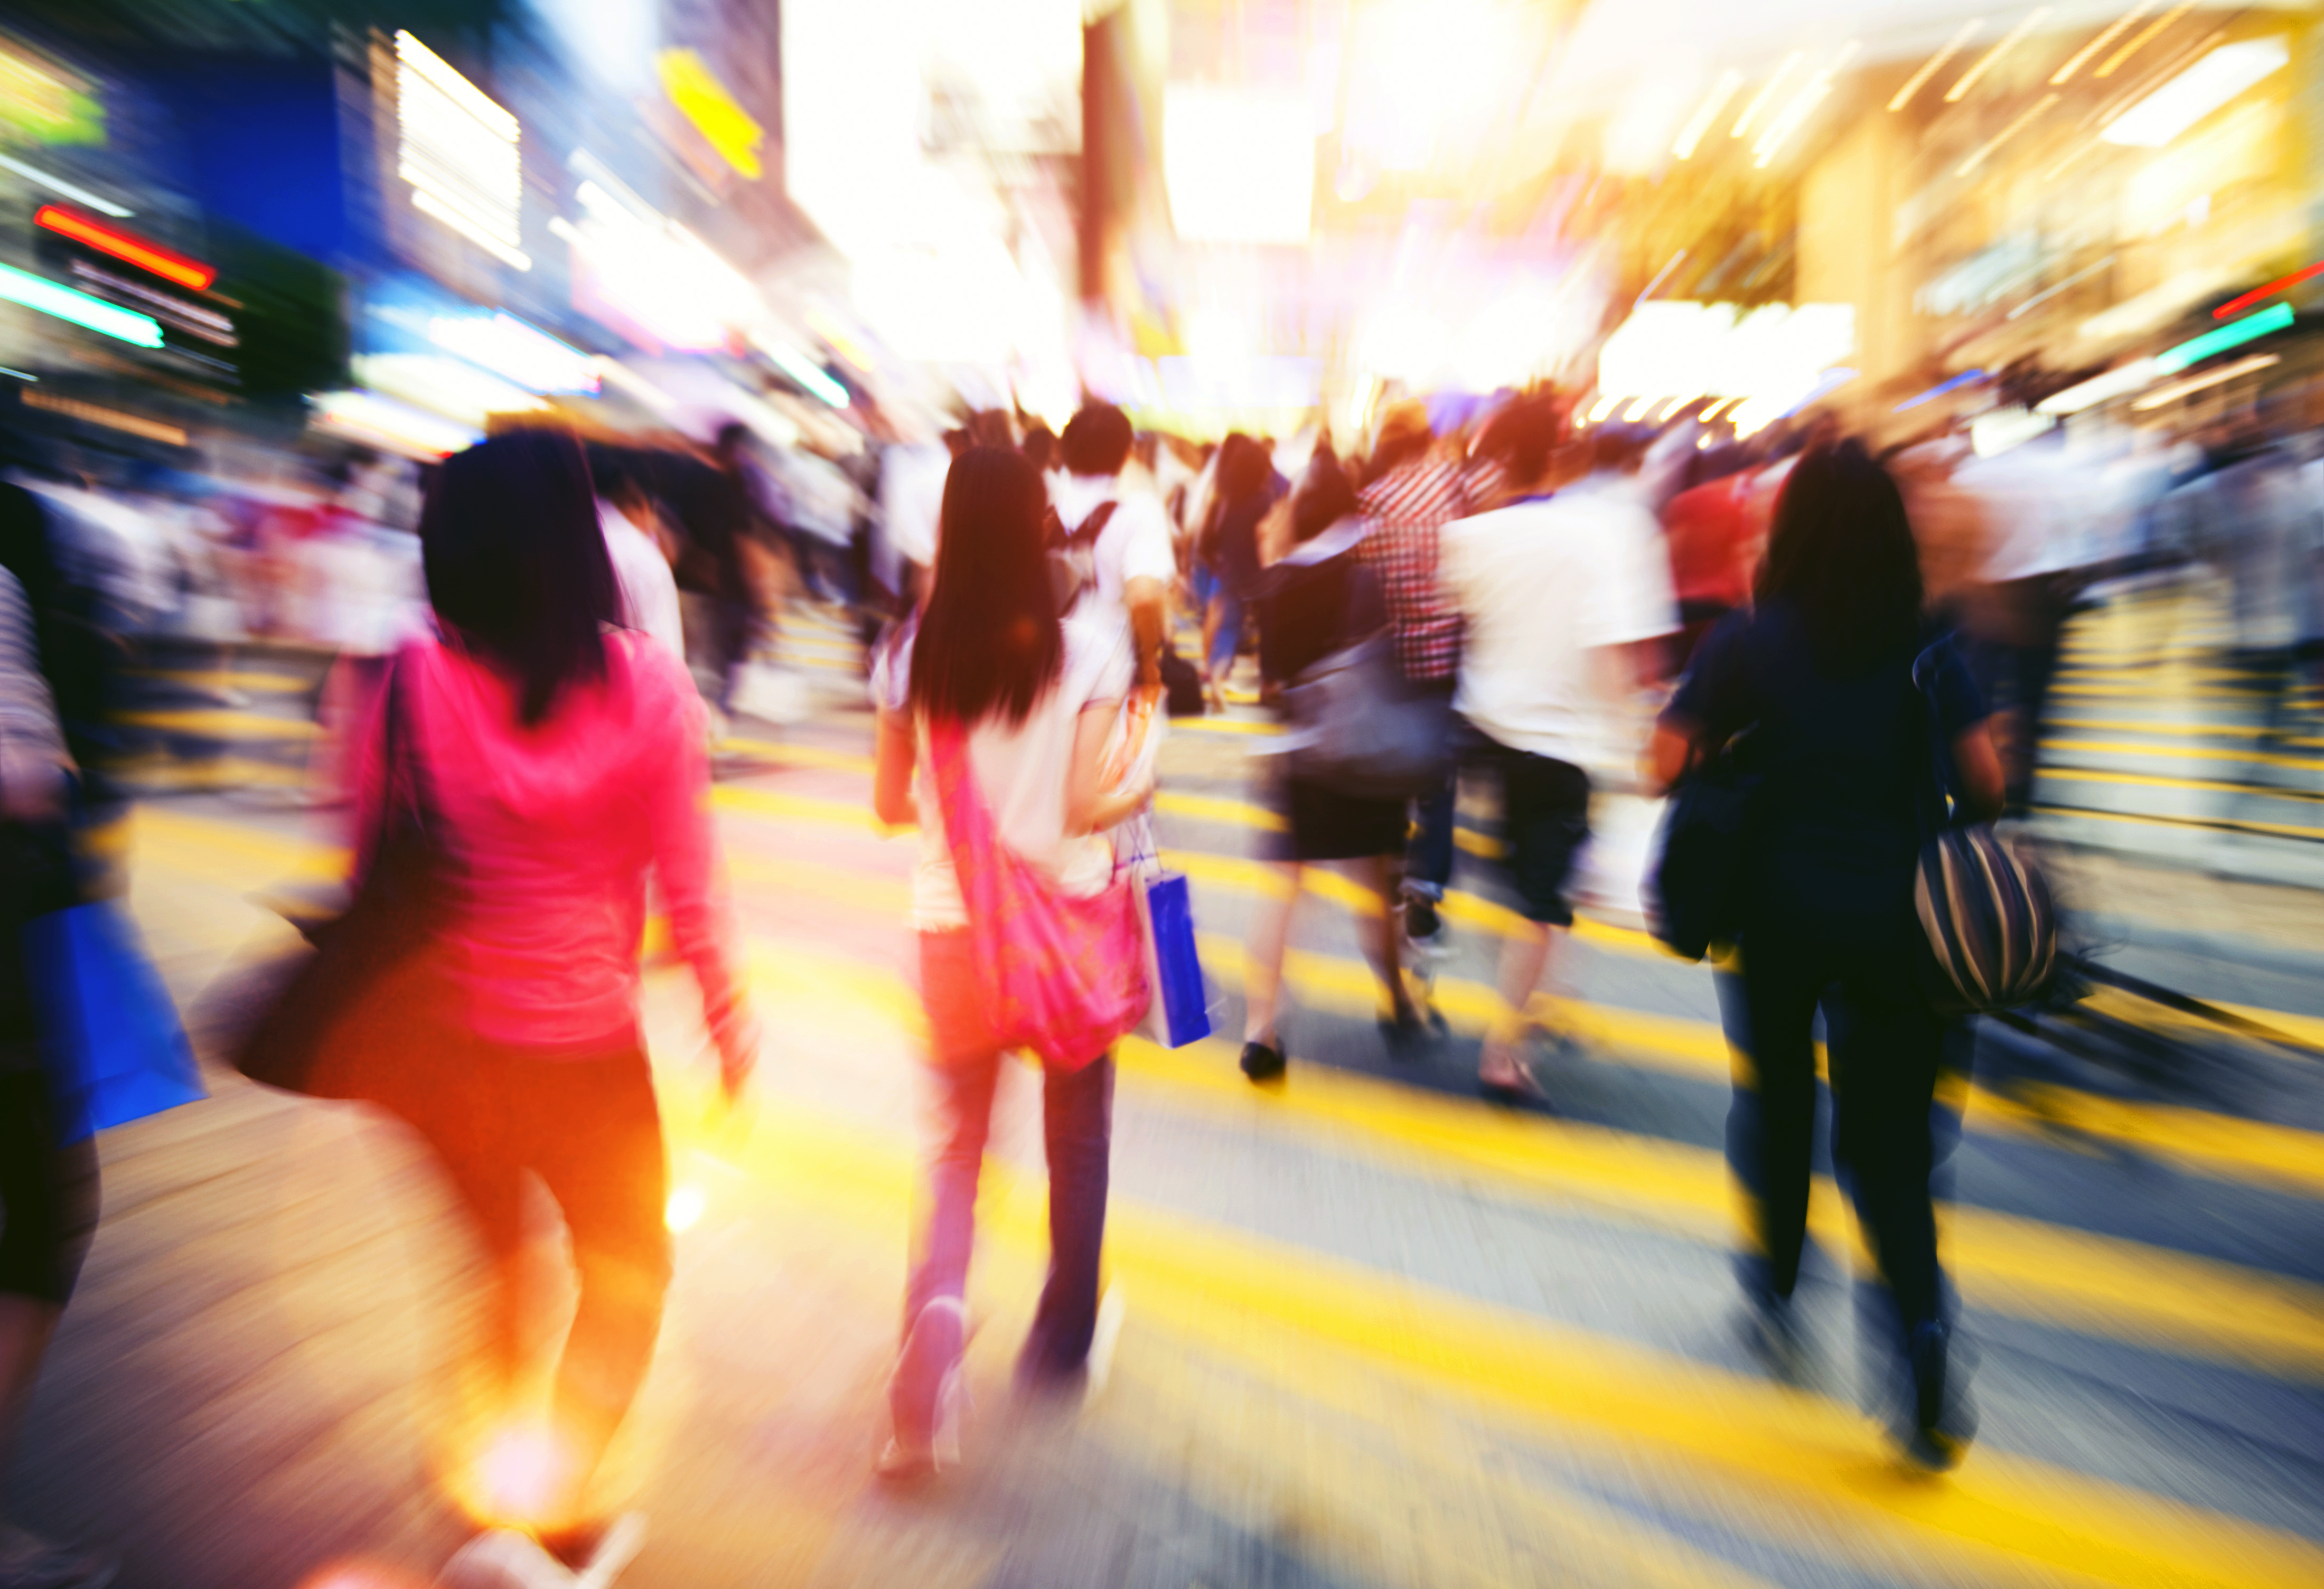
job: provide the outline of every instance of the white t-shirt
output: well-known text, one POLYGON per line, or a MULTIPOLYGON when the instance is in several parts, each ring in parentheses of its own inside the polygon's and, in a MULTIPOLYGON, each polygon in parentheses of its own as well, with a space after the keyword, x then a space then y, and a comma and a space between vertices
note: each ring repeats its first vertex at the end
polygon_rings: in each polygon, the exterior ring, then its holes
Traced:
MULTIPOLYGON (((1102 890, 1111 877, 1114 850, 1105 832, 1065 835, 1065 802, 1074 740, 1081 713, 1092 706, 1117 705, 1127 694, 1133 676, 1130 655, 1121 626, 1088 620, 1077 613, 1064 624, 1064 656, 1058 679, 1014 728, 994 716, 971 729, 968 743, 970 770, 1003 845, 1048 872, 1068 894, 1087 897, 1102 890)), ((912 892, 913 925, 920 931, 940 931, 967 925, 932 770, 927 725, 918 724, 916 795, 920 822, 919 852, 912 892)), ((908 642, 890 648, 875 666, 873 697, 891 716, 906 711, 911 648, 908 642)))
POLYGON ((1167 584, 1176 576, 1176 561, 1167 512, 1157 496, 1127 489, 1116 477, 1061 474, 1053 477, 1052 499, 1061 524, 1069 531, 1080 526, 1102 503, 1111 500, 1119 504, 1099 534, 1093 550, 1095 585, 1083 599, 1076 612, 1107 616, 1117 629, 1128 623, 1124 591, 1130 580, 1145 577, 1167 584))
POLYGON ((686 659, 679 601, 672 570, 652 537, 609 504, 598 502, 601 525, 621 591, 625 623, 664 646, 683 665, 686 659))
POLYGON ((1510 748, 1569 762, 1582 762, 1593 742, 1598 702, 1587 656, 1593 649, 1655 638, 1678 627, 1666 557, 1659 556, 1657 524, 1635 498, 1620 491, 1582 489, 1516 501, 1495 511, 1452 522, 1441 533, 1441 576, 1445 592, 1467 621, 1454 708, 1485 734, 1510 748))

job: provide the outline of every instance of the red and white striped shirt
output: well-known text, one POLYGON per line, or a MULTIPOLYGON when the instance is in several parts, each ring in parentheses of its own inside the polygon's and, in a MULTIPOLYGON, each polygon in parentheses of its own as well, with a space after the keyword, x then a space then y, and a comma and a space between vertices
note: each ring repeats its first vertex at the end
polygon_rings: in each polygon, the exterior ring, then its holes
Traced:
POLYGON ((1446 524, 1469 513, 1469 499, 1459 467, 1454 464, 1424 459, 1396 467, 1360 493, 1359 502, 1370 528, 1359 546, 1359 556, 1379 570, 1395 635, 1398 662, 1407 678, 1417 683, 1448 680, 1457 672, 1462 620, 1443 598, 1439 579, 1440 531, 1446 524))

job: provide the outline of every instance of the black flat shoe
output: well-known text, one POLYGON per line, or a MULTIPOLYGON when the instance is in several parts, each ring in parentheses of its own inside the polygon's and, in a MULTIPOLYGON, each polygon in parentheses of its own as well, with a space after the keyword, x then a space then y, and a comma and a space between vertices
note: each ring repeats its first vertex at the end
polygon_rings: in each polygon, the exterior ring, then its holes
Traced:
POLYGON ((1254 1082, 1268 1082, 1280 1078, 1286 1070, 1286 1060, 1279 1049, 1256 1040, 1245 1043, 1239 1063, 1245 1076, 1254 1082))

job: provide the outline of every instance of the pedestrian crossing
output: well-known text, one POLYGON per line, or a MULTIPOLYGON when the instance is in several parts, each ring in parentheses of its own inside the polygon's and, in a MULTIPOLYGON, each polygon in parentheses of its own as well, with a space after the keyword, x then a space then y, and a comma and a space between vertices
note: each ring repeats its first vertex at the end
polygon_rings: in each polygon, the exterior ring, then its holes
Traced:
MULTIPOLYGON (((1287 1082, 1256 1090, 1233 1068, 1242 917, 1280 878, 1250 853, 1276 820, 1230 781, 1169 775, 1157 811, 1167 858, 1192 879, 1221 1034, 1180 1052, 1123 1044, 1109 1269, 1130 1309, 1110 1388, 1084 1420, 1120 1484, 1147 1483, 1345 1582, 1708 1584, 2055 1582, 2284 1585, 2324 1582, 2324 1510, 2300 1477, 2324 1463, 2324 1265, 2316 1261, 2324 1132, 2274 1118, 2027 1078, 1965 1081, 1950 1095, 1968 1134, 1944 1240, 1973 1330, 1988 1342, 1987 1435, 1959 1474, 1930 1482, 1895 1469, 1846 1373, 1784 1384, 1758 1373, 1724 1327, 1739 1201, 1717 1139, 1732 1068, 1706 969, 1678 965, 1628 923, 1584 919, 1570 991, 1538 1010, 1576 1041, 1546 1071, 1576 1102, 1561 1115, 1509 1115, 1460 1095, 1462 1053, 1496 1010, 1480 966, 1512 913, 1465 872, 1443 914, 1474 948, 1434 983, 1450 1036, 1434 1059, 1399 1069, 1374 1054, 1378 994, 1352 927, 1378 901, 1328 871, 1286 970, 1297 1010, 1287 1082)), ((913 1192, 912 1091, 919 1033, 904 928, 913 850, 869 812, 868 719, 831 694, 832 711, 780 735, 738 724, 715 797, 770 1050, 752 1119, 715 1121, 680 971, 655 971, 648 1002, 676 1161, 707 1199, 702 1224, 681 1239, 681 1309, 692 1264, 815 1265, 816 1296, 849 1298, 853 1317, 794 1327, 852 1333, 860 1382, 875 1386, 913 1192)), ((263 923, 251 890, 336 877, 343 860, 315 818, 161 801, 134 819, 134 903, 198 979, 263 923)), ((995 1397, 1044 1254, 1035 1141, 1002 1140, 985 1196, 972 1373, 995 1397)), ((1824 1177, 1813 1191, 1812 1235, 1842 1269, 1865 1263, 1838 1188, 1824 1177)), ((2252 1009, 2254 1017, 2324 1038, 2324 1015, 2252 1009)), ((982 1582, 973 1549, 917 1582, 982 1582)), ((2106 719, 2071 730, 2113 746, 2146 737, 2106 719)), ((677 1311, 666 1354, 684 1354, 706 1326, 677 1311)), ((1846 1336, 1843 1285, 1819 1304, 1834 1342, 1846 1336)), ((970 1530, 966 1520, 902 1521, 887 1526, 970 1530)), ((2170 732, 2197 748, 2246 736, 2170 732)))

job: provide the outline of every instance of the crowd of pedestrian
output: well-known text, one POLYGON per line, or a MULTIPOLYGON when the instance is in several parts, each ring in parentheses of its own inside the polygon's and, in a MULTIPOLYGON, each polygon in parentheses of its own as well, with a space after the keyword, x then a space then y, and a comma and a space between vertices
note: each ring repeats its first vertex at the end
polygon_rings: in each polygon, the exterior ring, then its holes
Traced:
MULTIPOLYGON (((539 1420, 550 1477, 527 1524, 540 1548, 575 1567, 635 1547, 591 1481, 650 1360, 670 1271, 665 1149, 640 1024, 638 955, 650 879, 696 980, 730 1096, 757 1059, 707 810, 709 708, 728 709, 772 608, 770 568, 874 623, 875 815, 919 833, 911 887, 934 1129, 893 1374, 882 1472, 919 1477, 956 1462, 976 1189, 1002 1059, 1027 1048, 1042 1062, 1051 1265, 1017 1377, 1028 1395, 1077 1395, 1099 1331, 1115 1052, 1153 1002, 1152 952, 1119 844, 1157 793, 1146 726, 1164 711, 1221 712, 1255 698, 1285 729, 1286 752, 1256 758, 1275 872, 1243 952, 1242 1073, 1277 1083, 1293 1052, 1283 968, 1312 868, 1340 867, 1371 905, 1361 927, 1391 1054, 1407 1058, 1445 1039, 1429 1005, 1463 822, 1491 812, 1493 886, 1516 901, 1476 1077, 1486 1098, 1524 1109, 1556 1091, 1537 1039, 1570 1045, 1545 999, 1605 781, 1659 794, 1749 745, 1757 818, 1738 876, 1733 1154, 1754 1208, 1739 1274, 1754 1338, 1778 1361, 1801 1348, 1790 1306, 1803 1246, 1822 1019, 1840 1165, 1889 1292, 1904 1449, 1930 1467, 1954 1462, 1972 1429, 1933 1211, 1932 1098, 1962 1020, 1927 997, 1915 894, 1932 771, 1964 819, 2026 808, 2061 625, 2093 581, 2218 572, 2266 745, 2292 730, 2292 688, 2317 666, 2324 523, 2305 439, 2240 425, 2161 454, 2031 448, 1985 459, 1941 436, 1880 456, 1826 424, 1738 442, 1683 415, 1658 431, 1577 424, 1564 397, 1544 390, 1442 432, 1417 401, 1389 406, 1367 453, 1233 434, 1211 449, 1139 436, 1120 409, 1093 402, 1057 431, 978 414, 930 450, 891 445, 844 482, 770 467, 734 426, 705 452, 512 427, 429 470, 408 538, 414 602, 340 641, 354 657, 333 729, 355 857, 348 922, 382 904, 424 850, 437 912, 397 952, 407 1015, 428 1022, 429 1082, 336 1084, 404 1112, 434 1150, 496 1269, 482 1382, 496 1427, 521 1401, 519 1187, 537 1173, 567 1226, 580 1303, 539 1420), (1177 656, 1174 618, 1201 635, 1194 663, 1177 656)), ((125 624, 147 564, 102 565, 122 501, 39 467, 0 494, 0 785, 12 836, 72 822, 66 775, 105 758, 84 638, 125 624)), ((51 1132, 28 996, 0 978, 0 1441, 16 1421, 95 1217, 93 1157, 51 1132)), ((297 542, 388 534, 393 471, 356 464, 297 542)), ((0 1587, 88 1584, 100 1569, 68 1549, 0 1534, 0 1587)), ((351 962, 348 928, 321 939, 343 1017, 385 972, 351 962)), ((270 540, 209 525, 193 533, 216 558, 277 568, 270 540)), ((8 906, 21 921, 49 906, 14 865, 8 906)), ((295 583, 267 574, 237 603, 263 614, 295 583)))

